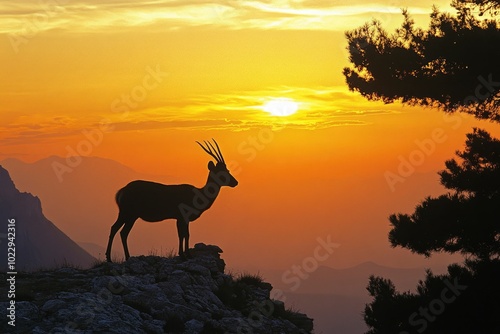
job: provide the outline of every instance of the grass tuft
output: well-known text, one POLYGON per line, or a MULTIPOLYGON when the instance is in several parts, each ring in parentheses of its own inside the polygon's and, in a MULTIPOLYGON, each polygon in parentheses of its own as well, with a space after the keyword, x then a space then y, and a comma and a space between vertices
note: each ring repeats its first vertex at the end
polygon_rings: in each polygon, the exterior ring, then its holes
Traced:
POLYGON ((257 287, 260 287, 264 281, 263 277, 259 273, 255 274, 246 273, 242 273, 235 279, 235 283, 241 283, 257 287))
POLYGON ((162 246, 159 250, 155 248, 150 249, 148 253, 149 256, 156 256, 163 257, 169 259, 176 257, 176 253, 174 249, 172 248, 167 250, 163 250, 162 246))

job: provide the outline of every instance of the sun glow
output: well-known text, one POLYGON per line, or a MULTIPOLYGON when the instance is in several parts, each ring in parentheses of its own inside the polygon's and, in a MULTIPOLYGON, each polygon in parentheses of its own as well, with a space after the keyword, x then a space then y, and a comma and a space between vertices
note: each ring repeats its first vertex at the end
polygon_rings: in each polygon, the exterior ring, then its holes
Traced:
POLYGON ((286 117, 296 113, 299 107, 298 103, 288 98, 276 98, 267 102, 262 106, 262 110, 274 116, 286 117))

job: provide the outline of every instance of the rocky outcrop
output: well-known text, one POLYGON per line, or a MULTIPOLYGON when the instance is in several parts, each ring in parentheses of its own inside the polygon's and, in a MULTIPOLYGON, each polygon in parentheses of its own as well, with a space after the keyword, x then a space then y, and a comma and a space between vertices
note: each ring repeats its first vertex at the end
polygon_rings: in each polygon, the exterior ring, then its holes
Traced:
MULTIPOLYGON (((153 256, 132 257, 124 263, 103 263, 86 270, 69 268, 16 275, 16 329, 4 324, 1 332, 64 333, 234 333, 312 333, 313 321, 305 315, 285 309, 283 302, 270 299, 271 284, 264 282, 257 276, 247 275, 236 278, 224 273, 225 263, 220 257, 221 248, 197 243, 192 251, 192 259, 182 261, 179 257, 169 258, 153 256)), ((3 320, 6 316, 7 302, 0 304, 3 320)), ((2 282, 6 282, 6 277, 1 277, 2 282)))

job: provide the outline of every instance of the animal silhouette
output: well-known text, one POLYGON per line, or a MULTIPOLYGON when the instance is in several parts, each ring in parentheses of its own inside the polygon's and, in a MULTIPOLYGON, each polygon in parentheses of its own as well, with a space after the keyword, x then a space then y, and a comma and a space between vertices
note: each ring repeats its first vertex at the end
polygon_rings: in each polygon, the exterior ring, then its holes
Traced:
POLYGON ((179 242, 179 255, 183 258, 189 257, 189 223, 200 217, 203 212, 210 208, 218 195, 222 186, 234 187, 239 183, 228 170, 220 149, 216 141, 212 139, 215 145, 204 140, 205 146, 198 142, 202 149, 215 159, 216 165, 211 160, 208 164, 209 173, 206 184, 201 189, 189 184, 169 185, 140 180, 132 181, 116 193, 116 202, 119 208, 118 218, 111 228, 106 254, 107 261, 111 263, 111 251, 113 239, 118 230, 122 228, 120 232, 126 260, 130 257, 127 244, 127 237, 138 217, 148 222, 156 222, 168 219, 176 219, 179 242))

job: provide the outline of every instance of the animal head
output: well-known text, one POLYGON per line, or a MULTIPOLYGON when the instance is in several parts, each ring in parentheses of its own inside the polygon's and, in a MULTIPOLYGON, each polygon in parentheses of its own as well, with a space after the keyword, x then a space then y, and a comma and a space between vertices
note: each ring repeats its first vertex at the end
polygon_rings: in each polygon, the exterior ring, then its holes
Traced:
POLYGON ((210 172, 210 178, 214 181, 220 186, 227 186, 234 187, 238 185, 238 181, 231 175, 227 167, 219 147, 216 141, 212 139, 216 147, 209 142, 205 141, 204 140, 205 146, 197 141, 197 142, 203 150, 215 159, 216 163, 215 165, 213 161, 208 162, 208 168, 210 172))

